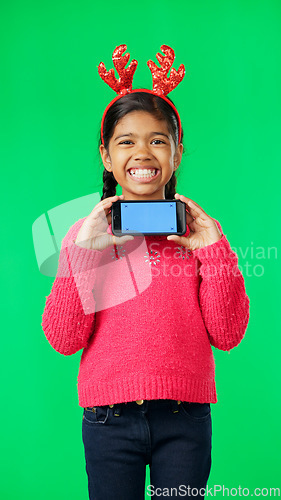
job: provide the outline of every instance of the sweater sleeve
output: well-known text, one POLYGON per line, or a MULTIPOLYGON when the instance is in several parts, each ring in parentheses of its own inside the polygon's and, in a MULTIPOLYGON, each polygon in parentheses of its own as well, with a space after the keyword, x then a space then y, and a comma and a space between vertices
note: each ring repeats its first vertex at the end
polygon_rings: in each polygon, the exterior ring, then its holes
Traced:
POLYGON ((87 346, 88 341, 94 330, 95 310, 95 303, 92 291, 94 285, 98 264, 102 255, 101 251, 82 248, 74 243, 77 235, 82 224, 85 219, 79 219, 70 229, 62 242, 57 273, 49 296, 47 296, 41 324, 45 335, 52 347, 58 352, 65 355, 70 355, 87 346))
POLYGON ((209 337, 211 345, 221 350, 228 351, 237 346, 241 341, 245 334, 249 318, 249 299, 245 290, 244 279, 241 272, 238 267, 238 255, 232 250, 228 241, 222 230, 221 225, 215 220, 216 223, 222 235, 221 239, 215 243, 196 250, 193 253, 199 260, 201 264, 199 270, 200 279, 199 292, 199 301, 202 315, 209 337))

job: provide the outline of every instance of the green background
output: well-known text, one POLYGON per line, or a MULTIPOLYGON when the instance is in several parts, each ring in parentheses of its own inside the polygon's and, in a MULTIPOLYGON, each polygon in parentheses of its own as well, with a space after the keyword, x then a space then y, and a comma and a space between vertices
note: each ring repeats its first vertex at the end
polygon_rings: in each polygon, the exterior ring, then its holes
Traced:
MULTIPOLYGON (((87 500, 87 484, 81 430, 83 409, 78 405, 77 384, 78 368, 82 351, 67 357, 53 350, 44 336, 41 323, 46 297, 50 292, 54 277, 40 272, 34 248, 32 228, 35 221, 51 209, 93 193, 102 192, 102 169, 98 154, 98 133, 103 110, 115 94, 99 77, 97 67, 102 60, 108 69, 112 67, 112 52, 117 45, 125 43, 131 56, 139 61, 132 87, 152 87, 151 75, 146 63, 149 58, 158 64, 155 56, 163 43, 172 46, 176 52, 175 69, 183 62, 186 68, 185 79, 170 95, 178 109, 182 120, 186 152, 179 170, 178 191, 194 200, 211 216, 219 220, 232 247, 236 249, 250 302, 250 322, 243 342, 229 353, 214 349, 218 403, 211 406, 213 425, 213 452, 209 488, 219 485, 230 488, 261 488, 280 487, 280 304, 280 111, 281 99, 280 88, 281 6, 279 1, 170 1, 130 3, 46 0, 2 3, 0 39, 1 49, 1 200, 2 250, 1 263, 2 292, 1 423, 1 470, 0 495, 2 499, 29 500, 87 500)), ((67 226, 89 213, 82 205, 67 226)))

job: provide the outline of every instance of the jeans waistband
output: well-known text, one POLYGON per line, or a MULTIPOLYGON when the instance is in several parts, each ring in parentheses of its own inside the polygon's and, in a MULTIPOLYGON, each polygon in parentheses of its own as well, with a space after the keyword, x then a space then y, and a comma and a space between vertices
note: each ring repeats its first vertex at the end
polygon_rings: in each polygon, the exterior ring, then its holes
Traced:
MULTIPOLYGON (((174 411, 178 411, 178 407, 181 402, 182 401, 170 399, 155 399, 153 400, 140 400, 125 402, 106 405, 101 405, 101 407, 105 409, 108 408, 113 408, 115 411, 124 408, 131 408, 142 411, 146 411, 149 409, 157 409, 167 407, 171 407, 174 411)), ((93 407, 86 407, 85 410, 92 410, 99 406, 97 405, 93 407)))
POLYGON ((180 404, 180 400, 179 402, 175 400, 169 399, 156 399, 152 400, 140 400, 122 403, 113 406, 118 406, 133 407, 133 408, 146 406, 147 407, 151 409, 154 408, 159 408, 173 405, 178 404, 180 404))

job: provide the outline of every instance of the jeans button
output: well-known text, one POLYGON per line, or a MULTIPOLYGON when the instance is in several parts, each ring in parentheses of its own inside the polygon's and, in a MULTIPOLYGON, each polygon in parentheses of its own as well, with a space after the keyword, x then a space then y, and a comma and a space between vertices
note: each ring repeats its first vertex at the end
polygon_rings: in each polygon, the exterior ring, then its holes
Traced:
POLYGON ((142 405, 144 402, 144 400, 136 400, 136 402, 138 405, 142 405))
POLYGON ((85 410, 92 411, 94 413, 96 413, 96 408, 94 407, 85 407, 85 410))

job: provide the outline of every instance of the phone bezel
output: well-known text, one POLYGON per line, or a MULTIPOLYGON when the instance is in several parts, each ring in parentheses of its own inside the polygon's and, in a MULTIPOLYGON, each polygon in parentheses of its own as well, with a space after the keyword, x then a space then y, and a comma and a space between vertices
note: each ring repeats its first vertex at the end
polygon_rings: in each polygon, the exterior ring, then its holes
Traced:
POLYGON ((112 232, 115 236, 132 235, 158 236, 163 235, 176 235, 183 236, 186 232, 186 207, 185 203, 180 200, 172 199, 158 200, 118 200, 112 204, 111 215, 111 226, 112 232), (155 232, 157 233, 149 232, 144 232, 144 233, 129 231, 131 232, 121 232, 121 203, 148 203, 152 204, 158 202, 167 203, 172 202, 176 202, 177 226, 177 232, 155 232))

